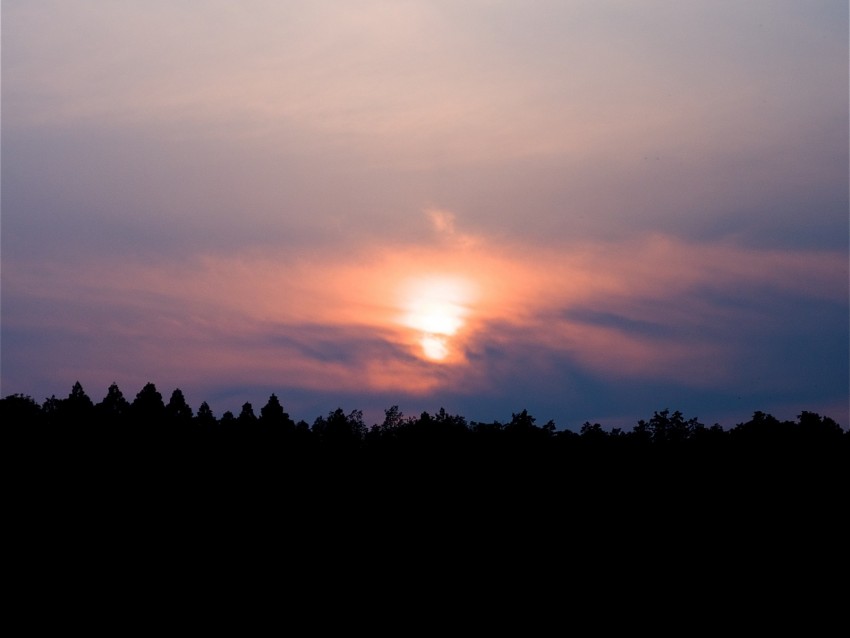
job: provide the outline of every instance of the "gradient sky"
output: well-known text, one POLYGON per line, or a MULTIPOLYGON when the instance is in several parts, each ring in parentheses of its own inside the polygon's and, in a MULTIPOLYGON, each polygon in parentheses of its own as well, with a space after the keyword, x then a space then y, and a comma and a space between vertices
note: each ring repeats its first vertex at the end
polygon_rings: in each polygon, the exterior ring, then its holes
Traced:
POLYGON ((115 381, 129 400, 149 381, 167 398, 179 386, 194 409, 206 400, 217 417, 250 401, 257 412, 274 392, 295 420, 360 408, 371 425, 393 404, 410 416, 444 409, 476 421, 505 420, 524 409, 542 422, 576 430, 586 421, 627 428, 665 408, 730 428, 760 410, 786 420, 811 410, 850 426, 850 360, 848 164, 848 2, 841 0, 620 0, 312 0, 303 2, 198 0, 5 0, 2 7, 2 394, 66 397, 77 379, 96 403, 115 381))

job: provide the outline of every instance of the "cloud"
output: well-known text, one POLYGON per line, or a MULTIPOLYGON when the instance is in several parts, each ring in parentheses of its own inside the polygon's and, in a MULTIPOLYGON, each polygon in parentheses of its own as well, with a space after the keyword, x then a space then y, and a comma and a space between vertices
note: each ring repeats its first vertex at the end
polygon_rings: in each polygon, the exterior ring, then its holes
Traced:
POLYGON ((103 345, 80 359, 95 368, 137 367, 164 374, 282 384, 307 389, 418 394, 438 391, 476 392, 488 385, 488 351, 510 359, 524 350, 545 352, 599 377, 657 379, 705 386, 721 382, 748 353, 744 339, 729 340, 729 329, 748 334, 777 320, 767 308, 739 307, 742 300, 768 295, 835 303, 846 302, 846 264, 842 255, 807 251, 752 250, 727 242, 695 243, 657 234, 624 242, 546 247, 510 243, 480 235, 460 245, 441 240, 455 231, 456 217, 447 211, 431 211, 429 218, 441 232, 434 239, 386 247, 369 246, 355 253, 317 255, 258 252, 235 255, 205 255, 181 261, 155 263, 91 261, 53 272, 18 270, 4 273, 5 294, 16 300, 3 328, 78 334, 103 345), (79 310, 57 316, 27 314, 23 299, 79 310), (435 335, 447 352, 438 362, 422 346, 435 335))
POLYGON ((454 234, 455 230, 455 215, 448 211, 436 209, 431 209, 426 212, 434 228, 438 233, 450 235, 454 234))

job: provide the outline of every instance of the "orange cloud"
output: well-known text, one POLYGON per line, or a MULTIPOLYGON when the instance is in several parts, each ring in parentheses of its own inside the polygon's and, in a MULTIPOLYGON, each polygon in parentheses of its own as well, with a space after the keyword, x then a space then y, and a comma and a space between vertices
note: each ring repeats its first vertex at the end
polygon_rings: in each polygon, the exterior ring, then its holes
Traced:
MULTIPOLYGON (((485 346, 509 353, 524 348, 544 350, 600 375, 687 379, 686 372, 699 384, 720 377, 733 363, 735 355, 722 343, 698 335, 721 318, 749 322, 766 319, 712 303, 703 292, 719 292, 734 297, 768 290, 793 295, 840 300, 846 298, 846 266, 841 255, 780 251, 756 251, 727 242, 697 243, 656 234, 616 244, 598 243, 559 247, 525 246, 475 237, 461 243, 442 241, 364 248, 354 255, 311 258, 296 254, 207 255, 181 264, 91 264, 54 273, 48 290, 43 275, 14 272, 7 279, 13 287, 41 286, 42 295, 70 299, 87 309, 78 316, 40 319, 45 324, 73 325, 95 338, 135 344, 132 366, 148 360, 152 370, 198 376, 255 379, 313 389, 374 390, 422 393, 447 388, 458 390, 486 383, 487 371, 469 357, 485 346), (576 312, 614 317, 608 324, 577 317, 576 312), (652 330, 634 330, 632 325, 648 325, 652 330)), ((451 230, 456 220, 447 212, 431 213, 431 220, 441 230, 451 230)))

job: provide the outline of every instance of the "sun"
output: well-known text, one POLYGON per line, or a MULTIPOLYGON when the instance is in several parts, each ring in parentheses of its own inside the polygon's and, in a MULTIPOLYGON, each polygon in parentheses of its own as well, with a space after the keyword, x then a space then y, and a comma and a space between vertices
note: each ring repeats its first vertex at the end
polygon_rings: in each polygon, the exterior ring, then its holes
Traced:
POLYGON ((430 334, 452 336, 462 326, 464 310, 459 304, 437 299, 425 299, 412 302, 408 320, 408 325, 425 333, 430 334))
POLYGON ((449 348, 445 337, 433 334, 424 334, 420 339, 420 344, 424 355, 431 360, 440 361, 445 359, 449 354, 449 348))
POLYGON ((418 344, 424 357, 433 361, 444 361, 450 358, 452 339, 465 325, 472 299, 472 287, 469 282, 460 277, 429 277, 413 280, 406 285, 405 315, 401 323, 418 333, 418 344))

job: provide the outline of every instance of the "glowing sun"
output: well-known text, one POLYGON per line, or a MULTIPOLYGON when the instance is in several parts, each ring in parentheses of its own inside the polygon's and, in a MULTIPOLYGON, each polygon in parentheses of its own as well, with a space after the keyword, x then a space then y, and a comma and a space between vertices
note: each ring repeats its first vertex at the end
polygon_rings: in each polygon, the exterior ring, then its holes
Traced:
POLYGON ((434 277, 415 280, 409 283, 406 289, 406 314, 402 323, 419 333, 418 340, 423 355, 430 360, 439 361, 446 360, 451 353, 451 340, 465 324, 472 295, 470 284, 462 279, 451 277, 434 277))

